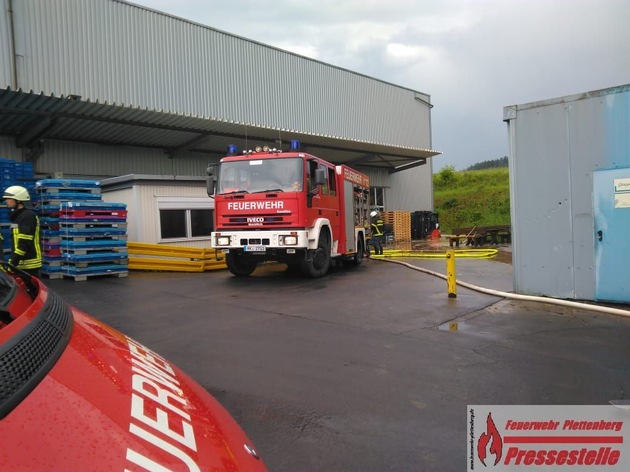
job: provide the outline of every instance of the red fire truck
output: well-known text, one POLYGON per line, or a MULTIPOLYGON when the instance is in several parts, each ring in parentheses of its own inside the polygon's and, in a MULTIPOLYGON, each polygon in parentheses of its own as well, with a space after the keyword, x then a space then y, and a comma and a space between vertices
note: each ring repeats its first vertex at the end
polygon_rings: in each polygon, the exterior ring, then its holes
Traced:
POLYGON ((228 146, 228 155, 221 160, 216 173, 213 166, 209 166, 208 193, 215 198, 215 230, 212 234, 212 247, 225 253, 227 268, 236 276, 249 276, 256 268, 258 263, 265 261, 277 261, 288 265, 311 277, 321 277, 327 273, 333 259, 357 265, 361 263, 365 251, 368 216, 369 180, 367 176, 344 165, 337 166, 317 157, 300 151, 298 141, 292 141, 288 153, 262 146, 237 156, 235 146, 228 146))

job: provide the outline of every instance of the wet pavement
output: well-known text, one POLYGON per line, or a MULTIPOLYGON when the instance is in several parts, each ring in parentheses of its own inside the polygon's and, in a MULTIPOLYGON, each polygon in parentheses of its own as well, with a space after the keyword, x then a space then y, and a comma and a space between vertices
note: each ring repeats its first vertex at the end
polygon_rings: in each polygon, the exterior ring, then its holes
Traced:
MULTIPOLYGON (((457 298, 448 298, 446 280, 394 263, 371 259, 359 267, 334 269, 325 279, 309 279, 289 273, 280 264, 261 267, 249 278, 234 278, 227 270, 195 274, 131 272, 127 278, 103 277, 80 282, 69 280, 43 280, 68 302, 142 342, 181 367, 220 400, 250 436, 271 471, 454 471, 466 468, 466 406, 470 404, 570 404, 599 405, 625 398, 630 385, 630 318, 546 304, 505 299, 458 286, 457 298)), ((457 279, 494 290, 511 291, 512 265, 497 260, 456 259, 457 279)), ((445 260, 399 258, 409 264, 445 274, 445 260)))

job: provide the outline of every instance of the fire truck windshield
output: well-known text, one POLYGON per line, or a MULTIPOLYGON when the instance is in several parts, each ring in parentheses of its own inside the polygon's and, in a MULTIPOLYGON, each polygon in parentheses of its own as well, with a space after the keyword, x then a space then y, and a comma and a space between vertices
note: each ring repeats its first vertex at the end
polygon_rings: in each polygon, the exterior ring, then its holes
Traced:
POLYGON ((303 190, 304 170, 304 161, 299 158, 270 158, 260 159, 253 155, 251 159, 245 160, 222 162, 219 173, 218 194, 243 193, 256 193, 268 191, 299 192, 303 190))

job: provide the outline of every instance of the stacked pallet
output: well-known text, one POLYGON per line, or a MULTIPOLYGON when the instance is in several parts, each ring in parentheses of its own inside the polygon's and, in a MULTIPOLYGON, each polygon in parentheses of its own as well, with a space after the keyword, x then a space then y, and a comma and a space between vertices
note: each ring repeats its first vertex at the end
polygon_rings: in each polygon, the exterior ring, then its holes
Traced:
POLYGON ((126 205, 121 203, 102 202, 99 182, 90 180, 54 179, 46 179, 37 182, 37 192, 41 216, 42 234, 43 264, 42 273, 51 278, 71 277, 76 281, 87 280, 89 276, 115 275, 122 278, 128 275, 126 205))
POLYGON ((88 276, 105 275, 115 275, 125 278, 128 274, 128 261, 126 219, 127 213, 125 204, 121 203, 99 202, 68 202, 61 204, 59 219, 60 223, 62 266, 62 273, 66 276, 70 276, 77 280, 86 280, 88 276))
POLYGON ((394 242, 400 242, 411 241, 411 213, 403 211, 387 211, 383 213, 383 220, 385 225, 389 225, 392 229, 394 242))
MULTIPOLYGON (((20 162, 0 157, 0 191, 2 192, 7 188, 14 185, 19 185, 25 187, 29 192, 33 196, 35 182, 32 162, 20 162)), ((0 231, 3 241, 2 247, 0 249, 6 260, 12 249, 12 236, 10 228, 10 211, 3 200, 0 204, 0 231)))
POLYGON ((48 179, 36 181, 34 199, 40 220, 40 232, 42 252, 42 273, 50 278, 62 278, 61 268, 62 262, 59 216, 61 204, 71 200, 84 201, 101 201, 99 182, 92 180, 48 179))

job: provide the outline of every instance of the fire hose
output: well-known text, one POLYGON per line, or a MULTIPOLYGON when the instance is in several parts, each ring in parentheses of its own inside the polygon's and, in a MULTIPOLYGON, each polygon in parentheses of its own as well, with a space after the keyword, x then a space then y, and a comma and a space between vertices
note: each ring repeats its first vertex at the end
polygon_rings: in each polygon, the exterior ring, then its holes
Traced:
MULTIPOLYGON (((621 309, 587 303, 570 301, 566 300, 547 297, 524 295, 490 289, 478 286, 458 280, 457 285, 479 292, 499 297, 518 300, 545 303, 567 307, 580 309, 584 309, 601 313, 630 317, 630 311, 621 309)), ((385 255, 377 256, 372 255, 371 259, 379 260, 399 264, 405 266, 411 269, 425 273, 447 280, 447 276, 438 272, 413 265, 402 261, 391 259, 393 257, 445 258, 446 258, 446 252, 424 251, 384 250, 385 255)), ((489 258, 493 257, 497 254, 498 250, 494 249, 471 249, 467 250, 454 250, 456 258, 466 257, 473 258, 489 258)))

